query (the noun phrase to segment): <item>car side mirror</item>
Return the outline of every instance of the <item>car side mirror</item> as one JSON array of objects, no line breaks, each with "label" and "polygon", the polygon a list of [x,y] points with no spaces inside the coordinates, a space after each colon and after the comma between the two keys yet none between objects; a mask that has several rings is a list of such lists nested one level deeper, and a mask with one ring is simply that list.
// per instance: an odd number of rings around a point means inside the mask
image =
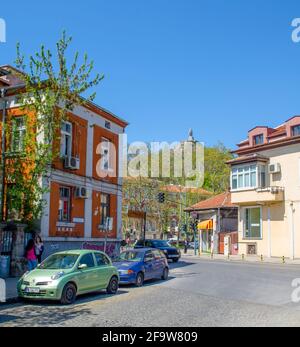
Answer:
[{"label": "car side mirror", "polygon": [[84,270],[88,268],[87,264],[82,264],[78,266],[79,271],[80,270]]}]

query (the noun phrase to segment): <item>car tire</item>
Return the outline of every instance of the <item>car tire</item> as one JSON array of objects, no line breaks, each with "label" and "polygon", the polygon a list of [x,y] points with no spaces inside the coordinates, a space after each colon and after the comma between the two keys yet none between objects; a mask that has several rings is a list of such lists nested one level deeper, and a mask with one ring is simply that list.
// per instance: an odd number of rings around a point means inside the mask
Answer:
[{"label": "car tire", "polygon": [[75,285],[71,283],[67,283],[69,284],[66,284],[63,290],[61,298],[61,304],[64,305],[69,305],[73,304],[76,300],[76,298],[77,290]]},{"label": "car tire", "polygon": [[117,294],[119,287],[119,283],[118,278],[114,276],[115,277],[112,277],[106,290],[107,294],[113,295]]},{"label": "car tire", "polygon": [[144,274],[141,272],[140,271],[137,275],[136,280],[136,286],[138,287],[142,287],[144,283]]},{"label": "car tire", "polygon": [[178,263],[179,261],[179,259],[173,259],[174,264],[175,263]]},{"label": "car tire", "polygon": [[161,278],[162,280],[167,281],[169,276],[169,269],[166,267],[163,272],[163,274]]}]

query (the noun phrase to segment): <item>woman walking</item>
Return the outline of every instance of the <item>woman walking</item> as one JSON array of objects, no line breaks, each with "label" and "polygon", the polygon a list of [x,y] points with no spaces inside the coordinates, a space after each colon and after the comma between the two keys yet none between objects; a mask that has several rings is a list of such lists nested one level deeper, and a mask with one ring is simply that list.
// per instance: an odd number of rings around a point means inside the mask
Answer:
[{"label": "woman walking", "polygon": [[33,239],[32,239],[30,240],[29,240],[25,250],[25,258],[27,259],[28,265],[28,270],[30,271],[34,270],[37,266],[38,264],[37,257],[35,253],[35,243]]},{"label": "woman walking", "polygon": [[44,251],[44,246],[41,236],[37,234],[35,238],[35,252],[38,262],[38,264],[41,264],[42,260],[42,256]]}]

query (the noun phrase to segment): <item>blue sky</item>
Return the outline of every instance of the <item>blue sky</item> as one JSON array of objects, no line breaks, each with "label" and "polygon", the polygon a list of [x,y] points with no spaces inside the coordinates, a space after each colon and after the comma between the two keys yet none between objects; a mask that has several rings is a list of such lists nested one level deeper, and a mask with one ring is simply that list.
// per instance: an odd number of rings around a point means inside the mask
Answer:
[{"label": "blue sky", "polygon": [[14,63],[16,41],[21,41],[24,53],[33,53],[43,42],[52,49],[64,28],[74,39],[73,48],[81,52],[87,52],[95,61],[96,72],[105,73],[105,79],[97,89],[97,103],[128,120],[131,124],[128,130],[129,140],[149,141],[153,140],[176,141],[186,137],[189,128],[194,128],[195,136],[209,146],[221,141],[230,148],[246,137],[247,130],[257,125],[279,125],[292,116],[300,113],[300,44],[293,43],[291,39],[292,28],[291,23],[294,18],[300,17],[300,3],[296,0],[254,0],[250,1],[230,0],[112,0],[59,1],[43,2],[35,0],[20,1],[16,0],[1,4],[0,15],[7,22],[7,44],[0,44],[0,64]]}]

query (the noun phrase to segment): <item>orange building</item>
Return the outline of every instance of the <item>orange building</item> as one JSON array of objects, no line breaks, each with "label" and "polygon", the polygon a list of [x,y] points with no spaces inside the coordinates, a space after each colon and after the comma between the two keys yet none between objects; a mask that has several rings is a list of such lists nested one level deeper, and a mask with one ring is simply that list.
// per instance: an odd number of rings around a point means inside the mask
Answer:
[{"label": "orange building", "polygon": [[[122,236],[122,180],[119,176],[119,160],[118,155],[119,135],[123,134],[128,123],[110,112],[92,103],[88,103],[83,106],[79,105],[74,108],[67,121],[63,122],[61,130],[60,156],[53,164],[49,181],[42,184],[50,184],[50,191],[44,197],[47,205],[40,223],[41,234],[45,242],[46,255],[55,251],[78,248],[84,248],[103,249],[106,236],[105,223],[107,217],[112,218],[112,227],[108,234],[108,253],[117,253]],[[16,95],[22,83],[15,76],[13,67],[3,65],[0,69],[0,89],[11,90],[6,95],[6,115],[13,115],[17,121],[17,126],[15,130],[18,134],[17,138],[21,139],[24,131],[23,115],[17,102]],[[103,153],[99,149],[99,143],[107,143],[106,155],[109,159],[105,161],[101,160]],[[110,153],[113,144],[116,151]],[[12,92],[13,87],[17,88]]]}]

